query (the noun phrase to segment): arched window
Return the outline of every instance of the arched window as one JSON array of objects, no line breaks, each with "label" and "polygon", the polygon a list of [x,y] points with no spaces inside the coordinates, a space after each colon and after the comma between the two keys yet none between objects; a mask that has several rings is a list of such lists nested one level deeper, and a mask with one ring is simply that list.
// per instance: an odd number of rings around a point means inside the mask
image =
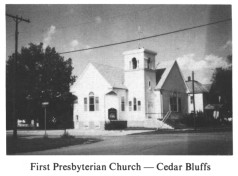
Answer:
[{"label": "arched window", "polygon": [[89,111],[94,111],[95,107],[94,100],[94,94],[95,93],[91,92],[89,94]]},{"label": "arched window", "polygon": [[136,69],[137,67],[137,61],[135,57],[134,59],[133,57],[132,62],[133,69]]}]

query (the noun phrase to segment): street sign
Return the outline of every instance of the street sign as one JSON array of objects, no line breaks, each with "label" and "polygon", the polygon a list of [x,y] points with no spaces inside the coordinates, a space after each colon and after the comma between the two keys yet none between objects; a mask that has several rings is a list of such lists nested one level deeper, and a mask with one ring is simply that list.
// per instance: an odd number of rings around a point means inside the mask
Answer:
[{"label": "street sign", "polygon": [[45,107],[49,105],[49,102],[42,102],[42,106]]}]

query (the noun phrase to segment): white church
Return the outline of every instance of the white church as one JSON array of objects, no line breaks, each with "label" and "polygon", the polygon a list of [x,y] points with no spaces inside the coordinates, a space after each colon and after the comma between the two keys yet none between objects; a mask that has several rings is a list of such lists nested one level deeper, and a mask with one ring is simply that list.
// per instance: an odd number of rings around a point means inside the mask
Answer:
[{"label": "white church", "polygon": [[172,116],[179,118],[182,114],[187,113],[187,88],[180,69],[176,61],[165,61],[155,64],[157,53],[146,49],[142,48],[124,52],[124,69],[96,63],[89,63],[76,81],[72,93],[78,98],[76,103],[74,105],[74,114],[73,116],[75,129],[104,129],[104,124],[113,121],[127,121],[127,127],[133,127],[160,128],[174,128],[165,122],[165,118],[168,118]]}]

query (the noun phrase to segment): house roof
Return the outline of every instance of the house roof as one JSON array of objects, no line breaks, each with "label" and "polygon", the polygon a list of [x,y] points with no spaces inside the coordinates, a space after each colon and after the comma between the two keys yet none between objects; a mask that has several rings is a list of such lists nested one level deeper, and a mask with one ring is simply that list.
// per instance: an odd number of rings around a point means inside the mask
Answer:
[{"label": "house roof", "polygon": [[[212,84],[202,84],[199,82],[194,80],[194,93],[208,93],[210,91],[211,85]],[[186,81],[186,84],[188,88],[189,93],[193,93],[193,91],[192,80],[190,81]]]},{"label": "house roof", "polygon": [[96,68],[107,81],[113,88],[116,88],[127,89],[125,85],[124,84],[124,70],[120,68],[107,65],[100,64],[98,63],[92,62],[91,64]]},{"label": "house roof", "polygon": [[156,87],[154,88],[157,89],[161,89],[172,68],[176,61],[175,60],[172,60],[168,61],[164,61],[160,63],[157,64],[156,68],[156,72],[160,74],[161,75],[156,75],[160,77],[160,79],[156,81],[158,82],[158,83]]}]

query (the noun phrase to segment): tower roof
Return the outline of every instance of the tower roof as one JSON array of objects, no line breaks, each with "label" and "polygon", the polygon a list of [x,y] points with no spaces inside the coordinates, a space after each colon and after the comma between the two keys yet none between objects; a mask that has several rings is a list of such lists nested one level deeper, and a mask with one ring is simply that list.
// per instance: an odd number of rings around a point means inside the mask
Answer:
[{"label": "tower roof", "polygon": [[154,55],[157,55],[157,53],[151,50],[146,49],[142,48],[138,48],[140,49],[136,49],[128,51],[123,52],[123,55],[127,55],[139,53],[146,53]]}]

